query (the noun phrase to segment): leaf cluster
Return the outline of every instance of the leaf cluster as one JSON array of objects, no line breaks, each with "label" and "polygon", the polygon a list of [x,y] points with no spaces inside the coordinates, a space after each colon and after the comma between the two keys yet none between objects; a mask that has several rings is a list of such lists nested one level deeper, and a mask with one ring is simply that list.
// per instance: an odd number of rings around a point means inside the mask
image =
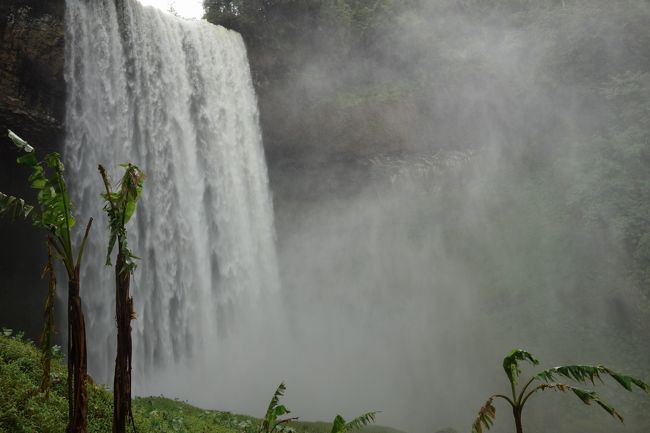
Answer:
[{"label": "leaf cluster", "polygon": [[595,385],[596,380],[603,382],[601,375],[607,375],[612,378],[624,388],[629,391],[633,391],[634,385],[643,391],[650,393],[650,389],[649,385],[639,379],[626,375],[622,374],[602,365],[590,366],[592,365],[570,365],[555,367],[541,372],[536,375],[534,379],[542,380],[546,382],[554,382],[558,376],[570,379],[582,383],[590,382]]},{"label": "leaf cluster", "polygon": [[[47,154],[41,162],[37,157],[35,149],[10,130],[8,136],[21,153],[17,160],[18,164],[25,166],[32,171],[28,179],[30,187],[38,191],[37,195],[38,207],[27,204],[24,199],[0,193],[0,216],[8,215],[13,218],[26,218],[30,217],[34,226],[48,230],[54,238],[52,244],[56,251],[56,257],[63,261],[69,274],[72,274],[75,264],[72,253],[71,236],[70,231],[76,222],[72,212],[72,208],[64,177],[64,167],[59,154],[55,152]],[[79,256],[83,250],[83,243]]]},{"label": "leaf cluster", "polygon": [[[276,390],[270,402],[263,420],[259,428],[258,433],[271,433],[275,431],[287,431],[287,429],[283,429],[282,424],[297,420],[297,417],[291,418],[281,418],[282,416],[291,413],[285,406],[280,404],[280,399],[284,394],[286,387],[282,382]],[[337,414],[332,424],[331,433],[345,433],[360,429],[374,422],[378,412],[368,412],[347,422],[341,415]]]},{"label": "leaf cluster", "polygon": [[145,177],[143,172],[136,166],[130,163],[120,165],[125,171],[115,191],[112,188],[109,177],[103,166],[99,165],[99,170],[105,185],[106,192],[101,195],[105,201],[104,211],[108,214],[110,235],[106,260],[106,265],[111,266],[111,255],[117,242],[120,254],[124,257],[126,267],[124,271],[131,273],[136,269],[135,259],[140,259],[132,253],[128,246],[127,237],[126,225],[131,219],[135,212],[136,206],[141,194]]},{"label": "leaf cluster", "polygon": [[518,377],[521,372],[518,365],[518,361],[529,361],[534,365],[538,365],[539,361],[535,358],[528,352],[524,350],[518,349],[514,349],[509,355],[504,358],[503,363],[503,367],[509,380],[512,384],[516,384]]},{"label": "leaf cluster", "polygon": [[280,404],[279,399],[283,396],[286,389],[284,382],[282,382],[276,390],[269,404],[265,415],[259,429],[259,433],[272,433],[278,429],[281,425],[297,419],[297,417],[287,418],[280,418],[283,416],[290,413],[290,412],[285,406]]},{"label": "leaf cluster", "polygon": [[376,416],[378,412],[368,412],[348,422],[347,423],[342,416],[337,414],[333,422],[331,433],[344,433],[360,429],[374,422]]}]

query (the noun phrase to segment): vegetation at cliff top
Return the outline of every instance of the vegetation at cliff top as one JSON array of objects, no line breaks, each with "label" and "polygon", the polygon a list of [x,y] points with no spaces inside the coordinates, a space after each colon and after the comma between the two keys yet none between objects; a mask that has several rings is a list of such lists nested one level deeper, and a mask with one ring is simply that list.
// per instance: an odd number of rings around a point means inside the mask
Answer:
[{"label": "vegetation at cliff top", "polygon": [[[66,372],[60,351],[56,351],[51,373],[53,386],[48,400],[39,391],[41,374],[40,353],[32,343],[12,334],[11,330],[3,330],[0,336],[0,433],[62,433],[67,423]],[[161,397],[134,398],[133,411],[138,433],[254,433],[258,431],[259,419],[253,417],[218,411],[204,410],[180,401]],[[89,409],[88,428],[91,433],[106,433],[111,431],[113,394],[103,386],[89,382]],[[282,430],[288,433],[330,433],[331,424],[323,422],[293,422]],[[378,426],[367,426],[362,431],[366,433],[401,433],[397,430]]]}]

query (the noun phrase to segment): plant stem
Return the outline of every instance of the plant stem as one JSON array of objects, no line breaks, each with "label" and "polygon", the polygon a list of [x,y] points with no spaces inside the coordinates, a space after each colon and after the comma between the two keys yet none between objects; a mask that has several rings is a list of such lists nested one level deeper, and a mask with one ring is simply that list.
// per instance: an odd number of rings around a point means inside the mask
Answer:
[{"label": "plant stem", "polygon": [[522,420],[521,416],[523,407],[519,406],[518,406],[514,408],[513,409],[513,413],[515,421],[516,431],[516,433],[523,433]]},{"label": "plant stem", "polygon": [[41,337],[41,362],[43,370],[43,374],[40,387],[40,391],[45,394],[45,398],[48,398],[51,385],[50,375],[51,371],[52,351],[51,342],[54,331],[55,324],[54,311],[54,307],[56,292],[56,277],[53,266],[52,239],[48,237],[47,246],[48,254],[47,263],[43,273],[42,277],[48,277],[48,289],[44,311],[44,325]]},{"label": "plant stem", "polygon": [[68,372],[69,408],[70,416],[67,433],[87,433],[87,421],[88,399],[86,383],[87,379],[87,351],[86,344],[85,323],[80,295],[79,267],[75,267],[73,277],[69,282],[68,307],[69,338],[68,343]]},{"label": "plant stem", "polygon": [[65,215],[65,220],[66,236],[64,246],[66,251],[67,259],[71,264],[73,261],[72,249],[71,240],[71,229],[69,220],[70,216],[70,210],[67,203],[68,199],[68,195],[65,183],[64,184],[62,171],[60,167],[56,167],[57,180],[61,193],[61,197],[63,204]]}]

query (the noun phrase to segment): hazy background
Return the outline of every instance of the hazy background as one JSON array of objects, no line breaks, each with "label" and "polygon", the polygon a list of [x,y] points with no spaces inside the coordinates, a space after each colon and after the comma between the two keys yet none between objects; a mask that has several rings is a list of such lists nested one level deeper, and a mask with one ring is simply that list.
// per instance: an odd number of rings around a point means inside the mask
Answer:
[{"label": "hazy background", "polygon": [[[276,382],[287,380],[287,404],[296,414],[309,419],[330,419],[337,410],[350,417],[367,410],[383,410],[379,422],[411,431],[433,431],[449,426],[465,432],[488,394],[508,390],[500,361],[512,347],[525,347],[541,358],[545,366],[562,363],[605,363],[644,377],[650,376],[648,287],[650,192],[647,170],[650,153],[650,7],[648,1],[470,1],[303,1],[208,1],[208,19],[239,30],[246,40],[257,86],[275,204],[279,251],[285,292],[279,312],[286,320],[281,327],[262,313],[250,320],[269,332],[264,341],[239,349],[239,358],[215,362],[230,379],[216,379],[226,389],[237,388],[237,399],[227,396],[217,403],[247,411],[256,406],[261,411]],[[534,432],[646,432],[650,426],[648,397],[603,392],[628,415],[625,429],[600,410],[585,407],[573,396],[540,395],[527,409],[526,430]],[[510,431],[513,425],[507,407],[500,406],[496,431]],[[240,344],[258,334],[234,330]]]}]

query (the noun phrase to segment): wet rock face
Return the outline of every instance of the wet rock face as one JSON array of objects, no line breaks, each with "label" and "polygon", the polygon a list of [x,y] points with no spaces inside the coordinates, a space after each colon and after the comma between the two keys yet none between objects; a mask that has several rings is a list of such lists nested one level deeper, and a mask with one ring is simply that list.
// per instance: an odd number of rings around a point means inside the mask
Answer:
[{"label": "wet rock face", "polygon": [[[16,165],[17,153],[7,137],[6,130],[10,128],[36,146],[41,156],[47,151],[60,149],[64,137],[65,87],[63,74],[64,60],[64,0],[0,0],[0,192],[25,197],[31,202],[35,203],[35,194],[27,186],[28,171]],[[28,338],[37,338],[42,324],[40,318],[47,283],[39,278],[45,261],[45,234],[31,227],[28,221],[11,222],[7,219],[0,219],[0,292],[2,296],[0,303],[0,326],[24,330]]]},{"label": "wet rock face", "polygon": [[0,6],[0,129],[11,128],[27,139],[48,147],[57,147],[63,137],[63,121],[65,105],[65,88],[63,75],[64,61],[64,0],[3,0]]}]

